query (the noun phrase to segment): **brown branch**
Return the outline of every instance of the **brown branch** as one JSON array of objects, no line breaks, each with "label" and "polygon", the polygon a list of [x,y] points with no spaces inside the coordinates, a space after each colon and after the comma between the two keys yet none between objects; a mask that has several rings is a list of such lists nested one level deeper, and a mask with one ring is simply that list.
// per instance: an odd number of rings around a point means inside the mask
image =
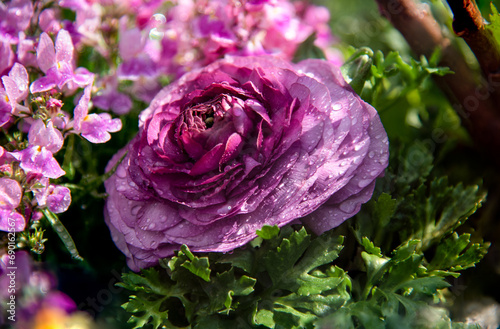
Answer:
[{"label": "brown branch", "polygon": [[479,78],[467,64],[462,55],[452,44],[450,39],[444,36],[439,25],[424,6],[416,4],[414,0],[376,0],[380,11],[405,38],[412,49],[418,56],[423,55],[429,58],[437,48],[441,49],[442,58],[439,64],[450,68],[455,74],[434,78],[438,84],[448,97],[471,135],[478,149],[482,150],[500,164],[500,153],[492,150],[500,150],[500,115],[497,110],[500,106],[493,94],[495,88],[500,87],[500,83],[493,82],[489,85]]},{"label": "brown branch", "polygon": [[500,48],[491,31],[486,28],[485,22],[474,0],[447,0],[448,3],[454,15],[453,28],[456,34],[464,39],[475,55],[486,78],[490,74],[495,74],[500,72]]}]

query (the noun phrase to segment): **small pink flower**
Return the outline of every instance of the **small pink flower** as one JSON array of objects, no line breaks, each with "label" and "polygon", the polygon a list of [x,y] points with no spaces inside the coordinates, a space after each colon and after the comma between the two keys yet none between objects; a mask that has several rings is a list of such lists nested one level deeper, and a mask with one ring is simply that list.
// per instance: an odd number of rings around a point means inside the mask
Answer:
[{"label": "small pink flower", "polygon": [[97,114],[93,113],[88,115],[87,115],[82,123],[81,135],[88,140],[93,143],[104,143],[110,140],[111,136],[108,132],[116,132],[122,129],[122,125],[121,120],[117,118],[112,119],[110,114],[106,113]]},{"label": "small pink flower", "polygon": [[61,213],[66,211],[71,203],[71,197],[70,190],[66,187],[58,185],[51,184],[46,187],[33,191],[39,207],[47,207],[51,212],[56,213]]},{"label": "small pink flower", "polygon": [[73,56],[74,48],[69,32],[65,30],[60,30],[57,36],[55,46],[50,37],[45,32],[41,34],[40,40],[37,49],[37,61],[40,68],[46,75],[38,79],[31,84],[30,89],[31,93],[43,92],[57,87],[60,91],[64,88],[70,92],[74,92],[79,87],[84,87],[92,81],[92,74],[87,70],[83,68],[75,68]]},{"label": "small pink flower", "polygon": [[65,174],[65,170],[62,170],[56,159],[52,156],[60,150],[63,144],[63,138],[61,132],[53,127],[53,125],[50,120],[46,127],[42,120],[36,120],[31,126],[28,135],[29,147],[23,150],[11,152],[10,153],[16,160],[20,161],[20,167],[25,171],[31,173],[38,173],[50,178],[58,178]]}]

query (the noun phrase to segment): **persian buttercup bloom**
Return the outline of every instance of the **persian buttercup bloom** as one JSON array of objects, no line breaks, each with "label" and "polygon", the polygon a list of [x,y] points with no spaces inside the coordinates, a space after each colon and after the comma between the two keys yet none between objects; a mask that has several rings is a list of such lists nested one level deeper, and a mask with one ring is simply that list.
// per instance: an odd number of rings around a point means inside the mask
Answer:
[{"label": "persian buttercup bloom", "polygon": [[213,251],[226,252],[243,245],[257,236],[255,231],[266,224],[282,226],[298,219],[318,234],[337,226],[358,212],[362,203],[368,201],[372,194],[376,178],[383,173],[388,161],[388,144],[387,137],[376,110],[360,99],[343,79],[338,69],[329,62],[310,59],[294,65],[272,57],[229,57],[187,74],[161,91],[141,116],[139,134],[109,162],[108,170],[117,165],[116,172],[104,183],[109,196],[106,203],[105,218],[115,242],[128,258],[128,266],[134,270],[154,265],[159,258],[170,256],[183,243],[194,251],[203,252]]}]

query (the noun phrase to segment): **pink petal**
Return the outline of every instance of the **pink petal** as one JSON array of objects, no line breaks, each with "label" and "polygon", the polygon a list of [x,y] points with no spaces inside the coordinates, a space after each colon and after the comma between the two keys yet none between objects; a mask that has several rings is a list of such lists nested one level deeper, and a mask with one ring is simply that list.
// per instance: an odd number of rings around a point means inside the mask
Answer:
[{"label": "pink petal", "polygon": [[219,163],[222,156],[224,152],[224,145],[221,143],[215,146],[208,152],[199,159],[194,165],[189,173],[190,175],[195,176],[203,174],[214,170],[219,167]]},{"label": "pink petal", "polygon": [[60,165],[57,161],[53,156],[52,153],[43,147],[37,146],[32,146],[28,148],[21,151],[11,152],[10,154],[20,162],[20,167],[27,172],[42,174],[46,177],[55,179],[60,177],[64,175],[65,171],[61,169]]},{"label": "pink petal", "polygon": [[12,232],[10,231],[19,232],[24,231],[26,225],[26,221],[22,215],[15,211],[4,209],[6,210],[0,210],[0,231]]},{"label": "pink petal", "polygon": [[37,49],[37,62],[41,70],[45,73],[53,66],[56,64],[56,57],[55,53],[54,44],[52,40],[47,33],[43,32],[40,37],[39,43]]},{"label": "pink petal", "polygon": [[61,149],[64,142],[61,132],[53,127],[53,122],[49,121],[46,127],[41,119],[34,122],[31,126],[28,134],[29,146],[35,145],[44,147],[48,150],[53,154],[57,153]]},{"label": "pink petal", "polygon": [[55,50],[56,50],[55,56],[57,62],[63,62],[67,63],[72,64],[73,59],[74,47],[71,38],[70,34],[66,30],[62,29],[58,33],[56,40]]},{"label": "pink petal", "polygon": [[18,207],[20,203],[22,196],[22,190],[20,184],[16,181],[10,178],[2,177],[0,180],[0,208],[9,209],[13,209]]},{"label": "pink petal", "polygon": [[88,112],[89,103],[90,99],[93,80],[93,75],[90,83],[84,88],[84,92],[74,110],[74,127],[76,131],[81,131],[82,127],[82,123],[85,117],[87,116]]}]

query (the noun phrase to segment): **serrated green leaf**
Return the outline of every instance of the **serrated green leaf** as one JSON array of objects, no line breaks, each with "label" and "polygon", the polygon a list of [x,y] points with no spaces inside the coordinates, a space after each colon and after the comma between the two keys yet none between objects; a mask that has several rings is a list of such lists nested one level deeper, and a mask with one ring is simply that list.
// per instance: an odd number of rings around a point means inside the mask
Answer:
[{"label": "serrated green leaf", "polygon": [[283,281],[290,282],[288,275],[297,261],[303,254],[309,245],[311,238],[303,227],[300,231],[294,232],[287,238],[284,238],[276,251],[268,254],[263,257],[263,265],[269,274],[274,285],[277,286]]},{"label": "serrated green leaf", "polygon": [[178,251],[177,256],[172,257],[170,261],[168,262],[168,266],[172,272],[172,280],[178,280],[183,274],[177,274],[177,270],[181,267],[186,269],[195,275],[201,278],[206,281],[210,281],[210,275],[211,271],[208,257],[200,257],[194,256],[186,245],[182,245],[180,251]]},{"label": "serrated green leaf", "polygon": [[256,231],[256,233],[257,235],[265,240],[269,240],[274,238],[278,236],[280,231],[279,227],[276,225],[272,226],[266,225],[264,225],[261,229]]},{"label": "serrated green leaf", "polygon": [[485,195],[479,191],[478,186],[474,186],[464,187],[461,183],[455,186],[449,186],[447,177],[442,177],[433,180],[429,187],[423,184],[412,193],[404,202],[398,216],[412,219],[405,228],[401,232],[402,239],[420,239],[420,249],[425,250],[434,243],[440,240],[455,228],[462,224],[466,219],[480,207]]},{"label": "serrated green leaf", "polygon": [[134,329],[137,328],[141,328],[147,324],[150,324],[155,329],[159,328],[160,326],[164,326],[168,328],[175,328],[168,319],[168,310],[161,311],[162,305],[166,298],[160,298],[155,300],[145,299],[141,298],[141,297],[133,295],[129,297],[129,302],[122,305],[123,308],[128,312],[132,314],[128,322],[135,325]]},{"label": "serrated green leaf", "polygon": [[429,270],[449,270],[453,272],[463,270],[467,268],[475,266],[486,254],[490,243],[471,243],[470,239],[471,235],[466,233],[459,236],[456,232],[454,232],[441,242],[438,246],[435,254],[431,262],[428,266]]},{"label": "serrated green leaf", "polygon": [[192,273],[197,276],[208,282],[210,281],[210,276],[211,270],[209,267],[209,261],[207,257],[200,257],[202,258],[195,257],[192,261],[188,261],[184,262],[181,266],[187,269]]},{"label": "serrated green leaf", "polygon": [[361,243],[367,253],[378,257],[380,258],[383,257],[381,251],[382,250],[378,247],[375,247],[374,243],[370,241],[367,237],[363,237]]},{"label": "serrated green leaf", "polygon": [[210,282],[203,284],[203,288],[210,300],[210,312],[214,313],[219,312],[227,312],[232,308],[233,296],[247,296],[253,292],[256,281],[256,279],[244,275],[237,278],[235,275],[234,268],[229,269],[231,270],[221,273],[217,273]]}]

